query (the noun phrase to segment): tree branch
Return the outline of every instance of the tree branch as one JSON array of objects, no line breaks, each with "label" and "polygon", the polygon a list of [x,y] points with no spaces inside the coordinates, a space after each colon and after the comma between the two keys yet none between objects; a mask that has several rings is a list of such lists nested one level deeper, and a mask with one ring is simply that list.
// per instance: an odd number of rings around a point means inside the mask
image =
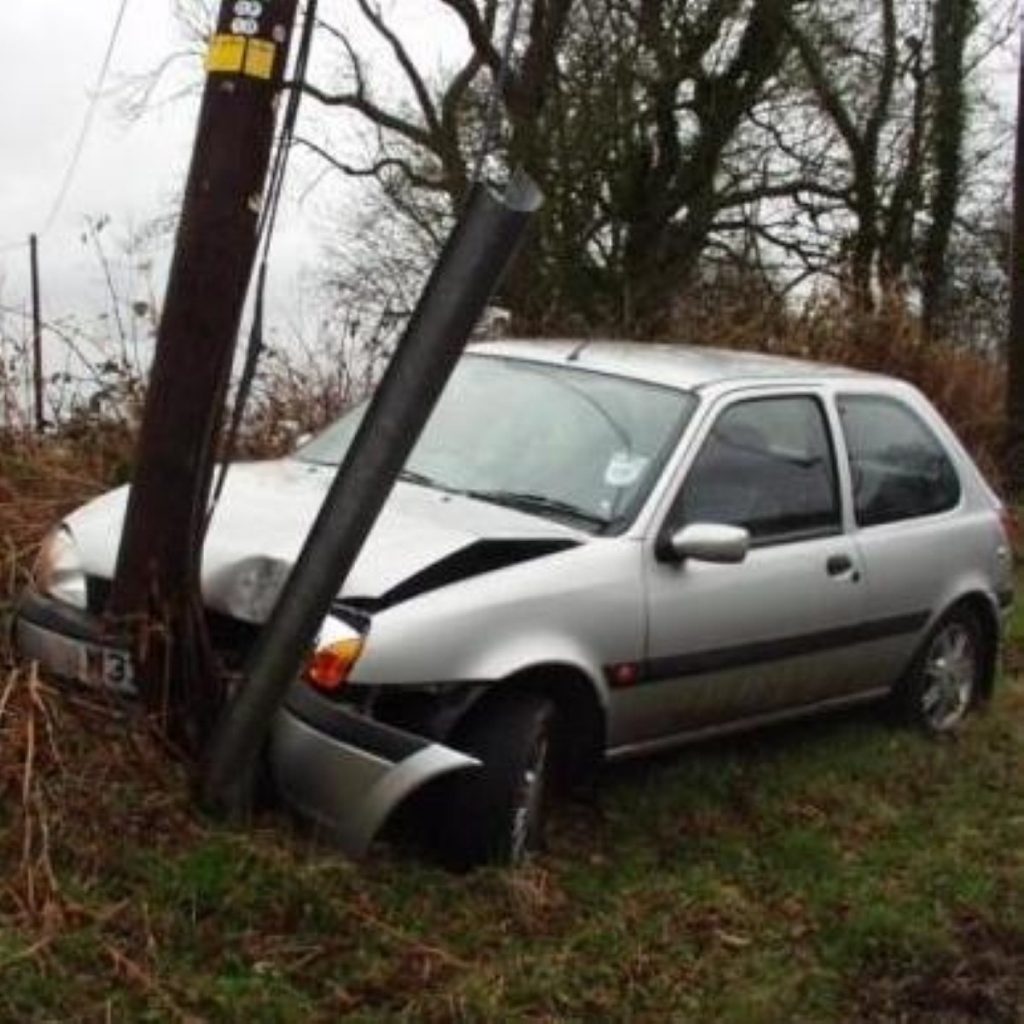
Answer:
[{"label": "tree branch", "polygon": [[415,94],[426,124],[431,132],[440,133],[440,126],[436,109],[422,77],[412,61],[403,43],[385,22],[379,10],[372,8],[368,0],[356,0],[363,15],[383,39],[388,43],[397,62],[403,71]]},{"label": "tree branch", "polygon": [[394,156],[384,156],[367,165],[360,167],[346,162],[338,158],[318,144],[304,137],[295,137],[294,144],[305,148],[347,176],[355,178],[371,178],[379,179],[384,171],[391,169],[399,171],[412,186],[434,192],[443,193],[447,191],[443,182],[425,176],[414,170],[408,161]]},{"label": "tree branch", "polygon": [[394,132],[414,143],[428,149],[437,155],[435,140],[427,130],[395,114],[385,110],[366,97],[365,91],[360,85],[355,92],[330,94],[307,82],[300,83],[288,82],[285,87],[292,88],[300,87],[304,94],[327,106],[339,106],[357,111],[378,126]]},{"label": "tree branch", "polygon": [[803,65],[820,100],[846,142],[852,154],[860,152],[863,146],[861,135],[849,112],[844,105],[837,88],[828,75],[817,49],[789,11],[783,15],[787,32],[794,43]]},{"label": "tree branch", "polygon": [[492,40],[493,24],[493,16],[489,23],[485,17],[481,17],[479,10],[473,0],[439,0],[461,19],[467,31],[472,47],[483,62],[491,69],[492,73],[497,74],[501,63],[501,57]]},{"label": "tree branch", "polygon": [[845,202],[849,200],[849,190],[831,187],[816,179],[801,178],[791,181],[772,184],[765,183],[736,191],[718,195],[715,209],[724,210],[771,198],[792,198],[801,193],[816,195]]}]

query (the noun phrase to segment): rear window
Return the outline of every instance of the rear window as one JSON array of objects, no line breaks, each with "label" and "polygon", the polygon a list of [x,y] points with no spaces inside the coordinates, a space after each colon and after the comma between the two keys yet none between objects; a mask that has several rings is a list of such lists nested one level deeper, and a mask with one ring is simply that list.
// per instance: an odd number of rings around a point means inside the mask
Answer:
[{"label": "rear window", "polygon": [[887,396],[845,395],[837,400],[850,462],[856,519],[859,525],[868,526],[934,514],[951,509],[960,501],[960,482],[952,462],[938,438],[917,414],[901,401]]}]

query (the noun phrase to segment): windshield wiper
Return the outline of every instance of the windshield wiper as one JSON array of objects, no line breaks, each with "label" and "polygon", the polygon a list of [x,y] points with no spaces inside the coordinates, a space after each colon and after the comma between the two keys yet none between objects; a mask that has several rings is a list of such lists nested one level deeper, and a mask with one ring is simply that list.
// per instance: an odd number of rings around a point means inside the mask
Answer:
[{"label": "windshield wiper", "polygon": [[548,496],[534,493],[505,490],[465,490],[460,492],[464,496],[513,508],[522,511],[544,515],[564,516],[604,528],[610,525],[610,519],[568,502]]},{"label": "windshield wiper", "polygon": [[568,502],[541,494],[508,490],[479,490],[458,488],[430,476],[411,469],[403,469],[398,476],[403,481],[462,496],[493,503],[531,513],[567,517],[602,528],[609,526],[612,520]]},{"label": "windshield wiper", "polygon": [[400,480],[431,488],[448,492],[455,492],[454,488],[430,476],[411,469],[404,469],[399,472],[398,477]]}]

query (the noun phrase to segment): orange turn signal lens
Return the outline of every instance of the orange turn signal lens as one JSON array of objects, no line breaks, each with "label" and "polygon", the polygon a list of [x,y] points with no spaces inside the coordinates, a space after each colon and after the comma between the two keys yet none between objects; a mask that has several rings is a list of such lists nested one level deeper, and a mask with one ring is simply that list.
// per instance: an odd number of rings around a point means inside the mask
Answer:
[{"label": "orange turn signal lens", "polygon": [[328,644],[315,652],[307,668],[307,679],[317,689],[326,693],[335,693],[341,689],[347,681],[350,672],[361,652],[363,644],[362,639],[349,639]]}]

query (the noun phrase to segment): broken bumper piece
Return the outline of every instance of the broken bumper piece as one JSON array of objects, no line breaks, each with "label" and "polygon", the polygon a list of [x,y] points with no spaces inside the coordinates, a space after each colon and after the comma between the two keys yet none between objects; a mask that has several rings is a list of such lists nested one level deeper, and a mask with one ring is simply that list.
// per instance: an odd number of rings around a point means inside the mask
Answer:
[{"label": "broken bumper piece", "polygon": [[287,705],[275,718],[270,749],[272,768],[278,790],[290,806],[322,828],[350,857],[362,857],[382,825],[403,800],[430,780],[452,772],[480,767],[480,761],[429,739],[390,727],[338,706],[325,707],[325,702],[294,689]]}]

